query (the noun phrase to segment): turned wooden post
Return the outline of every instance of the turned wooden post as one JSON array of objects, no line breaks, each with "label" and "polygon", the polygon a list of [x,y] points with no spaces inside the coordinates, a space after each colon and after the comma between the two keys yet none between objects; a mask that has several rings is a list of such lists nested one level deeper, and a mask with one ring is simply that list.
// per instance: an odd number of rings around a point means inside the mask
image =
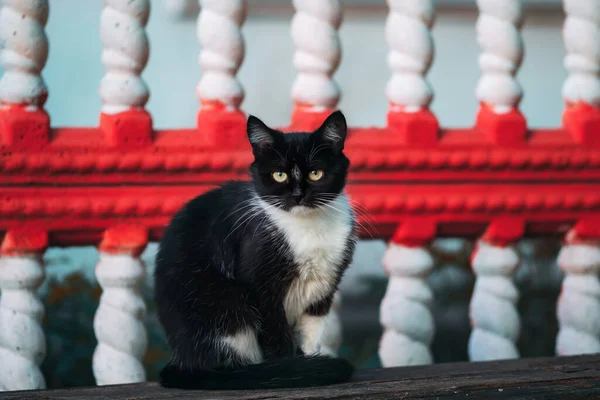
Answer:
[{"label": "turned wooden post", "polygon": [[567,52],[564,63],[569,75],[563,85],[562,93],[566,106],[563,116],[563,124],[573,138],[576,143],[596,146],[600,146],[600,8],[597,0],[563,0],[566,17],[563,28],[563,38]]},{"label": "turned wooden post", "polygon": [[469,307],[472,329],[468,345],[469,358],[473,361],[489,361],[493,360],[518,358],[519,354],[516,345],[520,332],[520,319],[516,306],[519,296],[518,291],[513,281],[514,274],[520,263],[520,259],[514,245],[524,234],[524,222],[517,219],[500,219],[490,223],[485,234],[477,243],[472,258],[472,267],[476,277],[474,290]]},{"label": "turned wooden post", "polygon": [[335,110],[340,98],[340,89],[332,77],[340,63],[341,55],[341,46],[338,34],[338,30],[342,22],[342,7],[339,0],[294,0],[293,4],[296,11],[291,24],[291,34],[296,50],[294,57],[294,65],[298,73],[292,87],[292,98],[295,104],[292,116],[292,129],[310,131],[319,127],[329,114]]},{"label": "turned wooden post", "polygon": [[201,9],[197,22],[197,34],[201,47],[199,62],[202,69],[202,77],[196,89],[196,93],[200,103],[200,109],[197,118],[197,125],[200,133],[208,145],[224,148],[243,146],[247,144],[245,129],[246,125],[246,118],[240,107],[244,97],[244,91],[236,75],[243,61],[245,53],[245,47],[241,29],[247,15],[247,4],[245,0],[200,0]]},{"label": "turned wooden post", "polygon": [[385,253],[383,261],[384,268],[389,277],[389,283],[380,307],[380,320],[384,329],[379,348],[379,357],[384,367],[429,364],[433,362],[430,346],[435,332],[434,320],[431,310],[434,295],[425,281],[435,266],[435,261],[428,248],[429,242],[435,238],[436,226],[432,221],[416,219],[405,223],[399,228]]},{"label": "turned wooden post", "polygon": [[133,383],[146,381],[146,374],[141,361],[147,349],[148,338],[144,322],[146,307],[140,293],[140,287],[145,278],[145,266],[139,257],[148,242],[148,233],[146,229],[136,226],[119,226],[106,231],[99,247],[100,259],[96,267],[96,277],[103,290],[99,306],[94,318],[94,330],[98,343],[93,356],[93,372],[98,385]]},{"label": "turned wooden post", "polygon": [[431,31],[435,16],[433,0],[418,0],[408,2],[404,0],[388,0],[389,11],[385,28],[385,37],[390,49],[388,57],[388,65],[392,75],[387,85],[386,93],[390,106],[387,116],[388,126],[394,129],[398,140],[406,144],[425,146],[431,146],[437,142],[439,127],[437,119],[428,108],[433,98],[433,91],[425,77],[433,59],[434,49]]},{"label": "turned wooden post", "polygon": [[566,236],[565,242],[558,256],[558,265],[565,274],[557,306],[557,316],[559,324],[559,331],[556,342],[556,354],[561,355],[594,354],[600,352],[600,221],[596,220],[580,221]]},{"label": "turned wooden post", "polygon": [[9,230],[5,235],[0,250],[0,390],[21,390],[42,389],[46,387],[44,377],[39,369],[46,353],[46,342],[41,322],[44,315],[44,307],[39,298],[37,291],[45,278],[42,256],[48,245],[47,233],[29,230],[18,231]]},{"label": "turned wooden post", "polygon": [[47,89],[41,74],[48,55],[48,41],[44,28],[48,20],[49,8],[47,0],[20,0],[0,2],[0,41],[0,63],[4,69],[4,73],[0,79],[0,143],[17,150],[35,150],[45,146],[49,142],[50,118],[43,108],[48,96]]},{"label": "turned wooden post", "polygon": [[102,110],[100,116],[100,127],[105,134],[105,138],[110,145],[123,148],[136,148],[151,144],[152,140],[152,118],[144,108],[149,98],[149,88],[140,76],[147,63],[149,55],[149,44],[145,29],[150,13],[150,0],[105,0],[100,22],[100,34],[104,48],[101,56],[106,72],[100,84],[99,90],[102,103]]},{"label": "turned wooden post", "polygon": [[522,95],[522,89],[515,76],[521,64],[523,57],[523,43],[520,31],[523,21],[522,0],[477,0],[479,11],[479,17],[476,24],[476,37],[482,52],[479,58],[479,64],[481,71],[481,76],[476,88],[476,96],[480,104],[476,120],[476,125],[493,143],[505,146],[519,146],[526,140],[527,124],[525,118],[518,108]]}]

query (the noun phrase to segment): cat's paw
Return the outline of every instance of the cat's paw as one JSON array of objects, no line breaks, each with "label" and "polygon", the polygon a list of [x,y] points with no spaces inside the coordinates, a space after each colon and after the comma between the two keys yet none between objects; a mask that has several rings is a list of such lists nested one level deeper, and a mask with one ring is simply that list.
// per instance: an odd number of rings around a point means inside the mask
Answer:
[{"label": "cat's paw", "polygon": [[320,355],[324,354],[321,350],[322,346],[318,343],[313,343],[315,344],[308,344],[301,346],[301,351],[306,355]]}]

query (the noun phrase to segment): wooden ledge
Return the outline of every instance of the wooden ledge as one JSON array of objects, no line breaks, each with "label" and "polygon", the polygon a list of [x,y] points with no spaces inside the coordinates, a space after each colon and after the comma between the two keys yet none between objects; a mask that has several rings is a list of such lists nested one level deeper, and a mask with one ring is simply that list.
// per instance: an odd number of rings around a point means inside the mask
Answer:
[{"label": "wooden ledge", "polygon": [[218,392],[167,390],[153,383],[38,391],[0,392],[0,399],[50,400],[55,399],[109,399],[126,398],[130,400],[143,399],[272,399],[280,398],[291,399],[452,399],[474,398],[479,399],[541,399],[600,399],[600,355],[560,357],[472,363],[451,363],[428,366],[394,368],[358,371],[353,382],[327,387],[285,390],[247,391],[224,391]]}]

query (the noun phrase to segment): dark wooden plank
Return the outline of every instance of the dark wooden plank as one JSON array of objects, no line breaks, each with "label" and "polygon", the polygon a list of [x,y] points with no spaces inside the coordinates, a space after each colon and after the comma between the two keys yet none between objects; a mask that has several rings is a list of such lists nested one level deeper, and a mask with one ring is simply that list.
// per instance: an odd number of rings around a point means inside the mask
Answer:
[{"label": "dark wooden plank", "polygon": [[0,394],[0,399],[54,400],[63,399],[126,399],[130,400],[171,399],[276,399],[280,398],[291,399],[466,399],[600,399],[600,355],[582,356],[511,360],[480,363],[462,363],[440,364],[430,366],[408,367],[358,371],[353,381],[345,384],[317,388],[258,391],[193,391],[167,390],[154,383],[38,391],[5,392]]}]

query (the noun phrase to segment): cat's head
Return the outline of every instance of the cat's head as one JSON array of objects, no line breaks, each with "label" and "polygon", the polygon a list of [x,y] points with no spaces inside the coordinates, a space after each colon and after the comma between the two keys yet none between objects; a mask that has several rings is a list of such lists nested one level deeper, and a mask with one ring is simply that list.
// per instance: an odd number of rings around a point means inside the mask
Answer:
[{"label": "cat's head", "polygon": [[305,132],[283,133],[268,127],[258,118],[250,116],[247,123],[247,133],[255,158],[250,168],[252,178],[257,193],[267,203],[284,210],[305,210],[317,208],[332,201],[342,192],[345,185],[349,162],[343,153],[347,130],[346,118],[339,110],[329,116],[318,129],[310,133]]}]

